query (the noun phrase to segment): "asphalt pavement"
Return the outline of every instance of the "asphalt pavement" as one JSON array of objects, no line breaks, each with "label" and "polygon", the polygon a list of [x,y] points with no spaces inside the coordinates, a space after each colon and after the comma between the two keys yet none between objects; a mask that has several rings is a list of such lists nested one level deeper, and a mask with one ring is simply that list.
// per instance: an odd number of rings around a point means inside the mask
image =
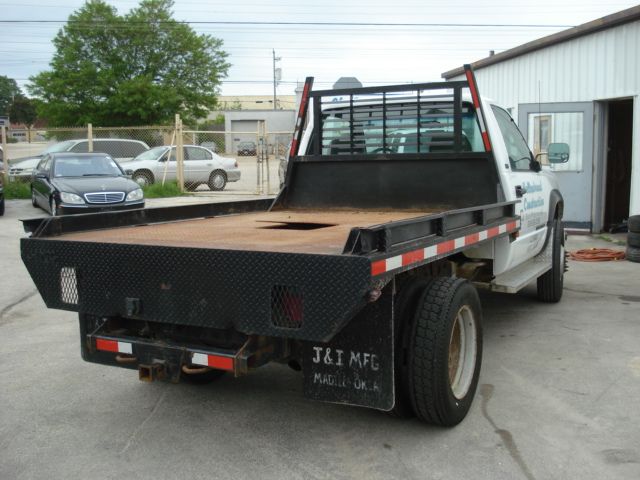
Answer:
[{"label": "asphalt pavement", "polygon": [[[302,397],[302,376],[285,366],[270,365],[240,379],[227,378],[206,386],[140,383],[133,371],[84,363],[80,357],[78,325],[76,314],[46,309],[20,259],[19,240],[24,235],[17,219],[40,214],[26,201],[7,201],[6,215],[0,221],[0,479],[178,479],[494,479],[640,479],[640,265],[627,262],[572,263],[565,279],[564,299],[556,305],[538,303],[533,286],[516,295],[481,293],[484,312],[484,359],[477,396],[467,418],[452,430],[426,426],[415,420],[397,420],[377,411],[313,402]],[[623,248],[591,236],[570,236],[569,250],[594,246]],[[229,196],[219,195],[205,200],[229,200]],[[165,199],[148,204],[167,204],[173,201]]]}]

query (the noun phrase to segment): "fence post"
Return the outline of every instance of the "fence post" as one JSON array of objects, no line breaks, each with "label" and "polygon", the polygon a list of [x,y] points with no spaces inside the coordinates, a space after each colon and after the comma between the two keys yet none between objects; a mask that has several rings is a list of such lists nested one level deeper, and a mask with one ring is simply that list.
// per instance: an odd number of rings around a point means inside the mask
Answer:
[{"label": "fence post", "polygon": [[260,139],[260,123],[258,120],[257,124],[256,139],[255,145],[256,143],[256,189],[255,193],[258,195],[262,193],[261,165],[260,156],[260,146],[261,148]]},{"label": "fence post", "polygon": [[263,175],[263,182],[266,175],[266,191],[263,192],[267,195],[271,194],[270,193],[270,189],[269,152],[269,135],[267,125],[266,119],[263,123],[263,131],[264,145],[265,147],[264,152],[264,156],[263,171],[265,172]]},{"label": "fence post", "polygon": [[5,182],[8,182],[9,160],[7,145],[6,126],[2,125],[1,127],[1,140],[3,153],[4,171],[4,178]]},{"label": "fence post", "polygon": [[93,133],[92,124],[90,123],[89,122],[87,126],[88,152],[93,152]]},{"label": "fence post", "polygon": [[175,117],[176,141],[176,163],[178,187],[182,193],[184,190],[184,176],[183,163],[184,159],[183,138],[182,121],[179,114],[176,114]]}]

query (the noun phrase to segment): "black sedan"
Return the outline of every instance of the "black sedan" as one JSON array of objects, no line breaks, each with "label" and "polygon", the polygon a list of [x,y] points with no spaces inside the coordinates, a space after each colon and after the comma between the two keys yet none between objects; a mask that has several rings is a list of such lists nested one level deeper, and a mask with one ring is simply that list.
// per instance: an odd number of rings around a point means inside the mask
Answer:
[{"label": "black sedan", "polygon": [[116,161],[106,154],[100,153],[54,153],[43,156],[33,173],[31,185],[32,202],[34,207],[40,207],[50,212],[52,216],[72,213],[90,213],[103,211],[144,208],[144,195],[139,185],[129,178]]}]

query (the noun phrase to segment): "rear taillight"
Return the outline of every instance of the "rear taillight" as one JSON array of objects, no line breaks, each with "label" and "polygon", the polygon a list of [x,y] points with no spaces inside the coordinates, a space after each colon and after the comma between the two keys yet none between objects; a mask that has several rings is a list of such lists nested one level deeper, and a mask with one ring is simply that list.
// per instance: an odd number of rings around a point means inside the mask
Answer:
[{"label": "rear taillight", "polygon": [[275,326],[284,328],[297,329],[302,326],[304,314],[304,306],[303,295],[299,288],[284,286],[273,286],[271,294],[271,312],[272,322]]}]

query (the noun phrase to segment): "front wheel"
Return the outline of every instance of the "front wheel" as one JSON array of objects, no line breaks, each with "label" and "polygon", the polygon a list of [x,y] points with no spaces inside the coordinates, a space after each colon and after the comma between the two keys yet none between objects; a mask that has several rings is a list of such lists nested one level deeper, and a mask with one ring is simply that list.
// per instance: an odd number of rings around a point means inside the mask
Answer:
[{"label": "front wheel", "polygon": [[552,268],[537,279],[537,294],[540,301],[551,303],[559,302],[562,297],[563,291],[563,280],[566,267],[566,260],[564,244],[564,229],[560,220],[556,218],[553,222],[553,230],[549,239],[552,249],[551,256]]},{"label": "front wheel", "polygon": [[424,290],[418,304],[413,322],[410,342],[408,367],[409,392],[414,412],[419,419],[428,423],[446,426],[456,425],[464,419],[473,401],[478,381],[482,356],[482,316],[479,298],[475,289],[467,280],[444,277],[434,279]]},{"label": "front wheel", "polygon": [[58,211],[57,201],[52,197],[49,204],[50,206],[50,212],[52,216],[56,216],[59,214]]},{"label": "front wheel", "polygon": [[147,187],[153,184],[154,180],[152,174],[148,172],[140,171],[142,172],[135,172],[131,178],[141,187]]}]

